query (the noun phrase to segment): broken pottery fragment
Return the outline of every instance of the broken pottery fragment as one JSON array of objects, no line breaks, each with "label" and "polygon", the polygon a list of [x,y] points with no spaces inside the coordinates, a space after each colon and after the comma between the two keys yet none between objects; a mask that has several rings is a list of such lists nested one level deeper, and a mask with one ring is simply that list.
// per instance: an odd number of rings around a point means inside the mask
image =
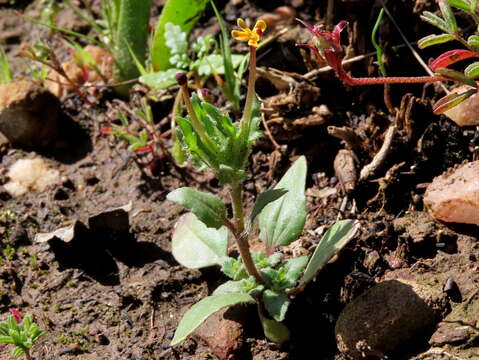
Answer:
[{"label": "broken pottery fragment", "polygon": [[5,190],[12,196],[15,197],[21,196],[30,191],[36,191],[41,192],[45,190],[48,186],[56,184],[60,181],[60,174],[58,170],[50,168],[44,160],[40,158],[34,159],[21,159],[14,163],[9,170],[8,175],[10,181],[4,185]]},{"label": "broken pottery fragment", "polygon": [[362,359],[369,356],[385,357],[389,354],[414,337],[427,336],[423,331],[438,322],[447,302],[441,290],[437,289],[411,281],[403,280],[389,280],[377,284],[347,305],[341,313],[336,324],[335,331],[338,348],[344,354],[354,359]]},{"label": "broken pottery fragment", "polygon": [[60,102],[55,96],[36,82],[24,80],[0,85],[0,131],[12,144],[29,147],[42,147],[51,143],[57,137],[60,111]]},{"label": "broken pottery fragment", "polygon": [[[479,93],[476,93],[470,97],[456,106],[445,112],[444,113],[447,117],[454,121],[457,125],[462,126],[475,126],[479,125]],[[462,92],[472,87],[465,85],[458,87],[451,91],[454,93]]]},{"label": "broken pottery fragment", "polygon": [[434,179],[427,189],[424,198],[424,202],[433,217],[441,221],[472,224],[479,224],[479,161],[474,161],[448,170],[444,173]]}]

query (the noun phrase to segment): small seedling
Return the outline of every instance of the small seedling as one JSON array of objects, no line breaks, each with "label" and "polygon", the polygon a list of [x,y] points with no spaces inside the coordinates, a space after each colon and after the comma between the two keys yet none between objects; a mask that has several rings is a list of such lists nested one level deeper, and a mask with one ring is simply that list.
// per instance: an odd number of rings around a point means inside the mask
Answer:
[{"label": "small seedling", "polygon": [[[209,168],[214,171],[222,186],[228,189],[233,210],[233,219],[228,218],[226,206],[217,196],[186,187],[177,189],[168,194],[168,199],[181,205],[191,211],[180,218],[174,230],[172,241],[172,253],[179,263],[190,268],[199,268],[218,265],[231,280],[218,287],[214,292],[191,307],[180,322],[173,338],[172,345],[179,344],[209,316],[224,307],[242,303],[256,303],[260,320],[266,337],[275,342],[282,343],[289,339],[289,330],[283,323],[292,295],[302,290],[324,265],[353,237],[359,224],[352,220],[341,221],[332,226],[320,242],[313,255],[285,259],[277,248],[288,245],[299,237],[303,229],[307,215],[305,195],[306,169],[306,158],[299,157],[275,187],[259,195],[251,213],[246,218],[244,209],[243,188],[249,156],[254,142],[262,135],[259,129],[259,103],[254,89],[256,74],[256,50],[267,26],[261,19],[251,30],[242,19],[238,19],[239,30],[234,30],[231,35],[238,40],[248,41],[250,52],[249,72],[247,92],[241,120],[236,122],[210,103],[203,101],[195,94],[190,98],[187,75],[180,73],[176,76],[189,116],[175,119],[179,127],[177,135],[184,149],[196,165]],[[265,251],[251,252],[248,241],[254,236],[257,222]],[[236,258],[228,256],[228,239],[230,235],[234,238],[240,257]]]},{"label": "small seedling", "polygon": [[24,354],[27,360],[32,360],[30,350],[37,340],[46,333],[46,332],[39,329],[37,325],[33,321],[31,315],[27,315],[23,318],[17,310],[11,309],[10,311],[12,315],[9,315],[5,322],[0,323],[0,343],[5,343],[14,345],[12,352],[12,357],[17,358]]},{"label": "small seedling", "polygon": [[478,87],[475,79],[479,77],[479,62],[472,63],[462,72],[450,69],[449,66],[466,59],[473,58],[479,58],[479,35],[471,35],[467,40],[463,38],[458,28],[455,16],[451,8],[453,6],[468,13],[479,26],[479,18],[476,13],[478,0],[439,0],[441,16],[428,12],[423,12],[422,19],[442,30],[442,34],[425,36],[417,44],[421,48],[453,41],[459,41],[466,49],[457,49],[448,51],[442,54],[429,64],[430,69],[436,73],[431,76],[407,77],[378,77],[358,78],[350,76],[343,67],[344,51],[341,44],[341,32],[347,25],[347,21],[341,21],[332,32],[323,30],[321,25],[312,26],[298,19],[314,36],[315,45],[297,44],[312,50],[318,57],[326,62],[335,72],[338,78],[345,83],[352,86],[367,85],[409,83],[424,83],[442,81],[452,81],[469,86],[466,90],[459,92],[453,92],[438,100],[434,106],[434,113],[440,114],[457,105],[471,96],[478,92]]}]

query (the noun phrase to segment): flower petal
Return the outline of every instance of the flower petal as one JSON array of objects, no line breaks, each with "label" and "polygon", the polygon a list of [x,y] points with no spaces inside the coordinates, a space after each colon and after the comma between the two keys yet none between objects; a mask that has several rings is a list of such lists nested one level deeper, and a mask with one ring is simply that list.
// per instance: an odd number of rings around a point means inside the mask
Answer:
[{"label": "flower petal", "polygon": [[256,39],[252,38],[248,41],[248,44],[249,46],[257,48],[258,46],[258,41]]},{"label": "flower petal", "polygon": [[237,26],[244,30],[245,30],[249,29],[245,22],[242,18],[238,18],[237,21]]},{"label": "flower petal", "polygon": [[241,41],[245,41],[250,39],[252,35],[245,31],[233,30],[232,29],[231,33],[232,37],[237,40]]},{"label": "flower petal", "polygon": [[259,35],[263,35],[267,27],[265,21],[260,19],[260,20],[257,21],[254,27],[254,29],[253,31]]}]

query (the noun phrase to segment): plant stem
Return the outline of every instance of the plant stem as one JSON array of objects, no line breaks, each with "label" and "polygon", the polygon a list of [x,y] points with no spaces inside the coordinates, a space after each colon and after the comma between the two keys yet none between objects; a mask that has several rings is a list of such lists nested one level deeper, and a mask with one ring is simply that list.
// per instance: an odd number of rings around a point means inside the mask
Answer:
[{"label": "plant stem", "polygon": [[355,78],[351,77],[345,73],[338,74],[340,79],[349,85],[354,86],[385,84],[415,83],[427,83],[441,81],[446,81],[451,80],[441,76],[431,76],[409,77],[382,77],[360,78]]},{"label": "plant stem", "polygon": [[243,200],[241,183],[236,183],[231,185],[230,195],[232,203],[235,226],[234,234],[242,260],[249,275],[253,276],[256,279],[257,283],[264,283],[253,261],[249,247],[248,238],[245,234],[244,230],[244,221]]},{"label": "plant stem", "polygon": [[26,360],[30,360],[32,359],[30,353],[29,354],[29,349],[25,349],[24,352],[26,359]]},{"label": "plant stem", "polygon": [[255,93],[256,68],[256,47],[250,45],[250,57],[249,70],[248,83],[247,94],[245,103],[243,111],[243,115],[241,129],[250,131],[249,130],[252,117],[252,107],[254,99]]}]

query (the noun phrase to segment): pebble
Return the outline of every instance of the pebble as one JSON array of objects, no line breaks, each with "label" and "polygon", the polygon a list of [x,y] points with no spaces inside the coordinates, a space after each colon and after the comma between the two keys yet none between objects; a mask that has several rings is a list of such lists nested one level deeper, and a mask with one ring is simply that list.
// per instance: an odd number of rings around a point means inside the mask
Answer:
[{"label": "pebble", "polygon": [[55,96],[36,82],[24,80],[0,85],[0,131],[12,144],[29,148],[44,147],[53,142],[57,138],[60,113],[60,102]]},{"label": "pebble", "polygon": [[432,183],[428,186],[424,198],[424,203],[434,218],[443,221],[448,222],[472,224],[479,224],[479,177],[477,176],[479,172],[479,161],[474,161],[449,169],[444,173],[434,179]]},{"label": "pebble", "polygon": [[441,289],[437,289],[411,281],[401,279],[384,281],[374,286],[348,304],[341,313],[336,324],[335,331],[338,348],[344,354],[354,359],[362,359],[368,356],[375,356],[384,357],[414,337],[426,336],[421,331],[438,322],[446,306],[447,302]]}]

